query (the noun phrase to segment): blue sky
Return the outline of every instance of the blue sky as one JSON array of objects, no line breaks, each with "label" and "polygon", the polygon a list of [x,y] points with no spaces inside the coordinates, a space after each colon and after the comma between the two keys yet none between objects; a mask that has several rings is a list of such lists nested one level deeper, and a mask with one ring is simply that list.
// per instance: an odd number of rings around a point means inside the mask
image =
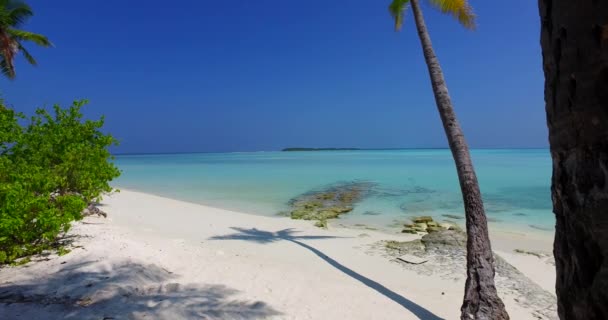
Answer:
[{"label": "blue sky", "polygon": [[[39,67],[30,67],[19,57],[16,81],[0,80],[0,89],[5,100],[16,109],[29,113],[36,107],[69,102],[79,97],[92,101],[86,112],[91,117],[106,115],[106,128],[122,141],[118,152],[254,151],[279,149],[289,146],[317,146],[373,148],[416,147],[443,147],[447,145],[436,110],[426,68],[410,11],[402,32],[395,33],[387,10],[388,0],[283,1],[275,0],[196,1],[76,0],[51,1],[29,0],[36,14],[24,29],[46,34],[55,44],[55,48],[47,49],[28,46],[39,62]],[[423,8],[436,52],[442,64],[457,113],[472,147],[547,147],[537,2],[528,0],[498,1],[471,0],[479,19],[477,31],[465,31],[451,17],[440,14],[425,4]]]}]

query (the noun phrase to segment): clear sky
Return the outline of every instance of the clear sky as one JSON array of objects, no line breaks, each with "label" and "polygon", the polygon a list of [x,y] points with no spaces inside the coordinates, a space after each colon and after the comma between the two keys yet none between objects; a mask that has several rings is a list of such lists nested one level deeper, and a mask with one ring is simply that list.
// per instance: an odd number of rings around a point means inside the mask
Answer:
[{"label": "clear sky", "polygon": [[[86,98],[92,101],[86,112],[89,116],[106,115],[106,128],[122,142],[117,152],[255,151],[279,149],[290,146],[383,148],[448,146],[436,110],[426,68],[410,11],[401,33],[395,33],[387,8],[390,0],[324,0],[296,1],[274,0],[194,1],[120,0],[28,0],[36,14],[23,29],[46,34],[56,46],[50,50],[28,45],[40,65],[32,68],[19,57],[16,81],[0,80],[0,89],[5,100],[16,109],[29,113],[36,107],[69,102],[77,98]],[[547,147],[537,2],[528,0],[498,1],[470,0],[479,18],[477,31],[466,31],[449,16],[442,15],[425,4],[423,8],[436,52],[441,62],[458,115],[472,147]]]}]

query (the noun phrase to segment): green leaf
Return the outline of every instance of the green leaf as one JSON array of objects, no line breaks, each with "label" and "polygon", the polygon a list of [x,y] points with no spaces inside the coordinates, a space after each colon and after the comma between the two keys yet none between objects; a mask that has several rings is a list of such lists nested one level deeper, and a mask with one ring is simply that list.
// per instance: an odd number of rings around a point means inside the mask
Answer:
[{"label": "green leaf", "polygon": [[389,12],[393,18],[395,22],[395,30],[398,31],[401,29],[403,24],[405,12],[407,8],[409,5],[409,0],[393,0],[391,4],[389,6]]},{"label": "green leaf", "polygon": [[19,45],[19,49],[26,59],[31,65],[37,65],[37,63],[36,61],[30,53],[20,44]]},{"label": "green leaf", "polygon": [[8,29],[7,32],[15,39],[22,41],[28,41],[33,42],[41,46],[46,47],[50,47],[54,45],[48,40],[48,38],[42,35],[22,30],[12,29]]},{"label": "green leaf", "polygon": [[3,41],[0,41],[0,71],[3,75],[12,80],[16,78],[14,60],[18,52],[22,52],[27,60],[30,64],[36,65],[36,61],[28,51],[23,47],[23,42],[32,42],[40,46],[49,47],[53,46],[47,37],[43,35],[19,29],[33,14],[32,9],[25,2],[16,0],[0,0],[0,31]]},{"label": "green leaf", "polygon": [[467,0],[429,0],[432,5],[439,9],[442,13],[449,14],[456,18],[461,24],[467,28],[471,29],[475,29],[475,21],[476,17],[471,6],[469,4]]},{"label": "green leaf", "polygon": [[85,100],[75,101],[69,108],[54,107],[54,112],[50,113],[45,109],[37,109],[28,123],[23,122],[24,116],[6,107],[0,101],[0,264],[12,262],[19,258],[54,248],[58,237],[68,231],[73,221],[82,219],[82,210],[92,201],[111,191],[110,181],[119,176],[120,172],[111,160],[111,155],[108,148],[117,142],[112,136],[102,132],[103,121],[84,120],[81,110],[86,104]]}]

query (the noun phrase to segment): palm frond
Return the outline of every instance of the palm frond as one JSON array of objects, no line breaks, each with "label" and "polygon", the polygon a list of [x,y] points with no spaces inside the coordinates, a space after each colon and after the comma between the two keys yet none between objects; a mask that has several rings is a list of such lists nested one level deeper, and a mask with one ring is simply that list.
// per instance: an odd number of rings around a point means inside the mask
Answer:
[{"label": "palm frond", "polygon": [[12,0],[8,2],[6,7],[7,13],[7,17],[12,27],[18,27],[24,23],[27,19],[33,16],[33,12],[30,6],[25,3],[21,1]]},{"label": "palm frond", "polygon": [[14,58],[19,51],[22,52],[26,60],[33,65],[38,64],[33,57],[25,48],[22,44],[23,41],[30,41],[44,47],[49,47],[53,45],[45,36],[27,31],[16,29],[30,18],[34,14],[30,6],[21,0],[0,0],[0,33],[2,41],[0,43],[0,73],[13,80],[16,76],[14,64]]},{"label": "palm frond", "polygon": [[467,0],[429,0],[431,4],[437,8],[443,13],[450,14],[456,18],[464,27],[471,29],[475,29],[475,19],[476,17],[471,6],[469,4]]},{"label": "palm frond", "polygon": [[394,19],[395,21],[395,31],[399,31],[402,27],[406,10],[409,5],[409,0],[393,0],[391,4],[389,6],[389,12]]},{"label": "palm frond", "polygon": [[24,56],[27,61],[32,65],[36,66],[37,64],[37,62],[31,54],[20,44],[18,46],[19,50]]},{"label": "palm frond", "polygon": [[50,47],[54,45],[48,40],[48,38],[42,35],[26,31],[15,29],[8,29],[7,32],[15,39],[22,41],[30,41],[44,47]]},{"label": "palm frond", "polygon": [[8,78],[12,80],[15,78],[15,71],[13,67],[9,64],[5,58],[5,57],[2,56],[0,60],[0,73],[1,73]]}]

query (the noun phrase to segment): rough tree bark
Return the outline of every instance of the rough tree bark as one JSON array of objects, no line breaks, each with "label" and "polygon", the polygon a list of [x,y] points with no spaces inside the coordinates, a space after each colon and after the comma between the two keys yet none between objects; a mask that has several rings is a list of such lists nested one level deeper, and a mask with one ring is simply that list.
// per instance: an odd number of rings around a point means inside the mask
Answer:
[{"label": "rough tree bark", "polygon": [[502,301],[498,296],[494,282],[495,271],[492,251],[488,231],[487,222],[477,178],[474,169],[467,144],[453,108],[441,67],[433,49],[431,41],[418,0],[411,0],[411,4],[419,37],[428,69],[437,106],[455,163],[463,197],[466,218],[467,240],[467,277],[463,304],[461,310],[461,319],[500,320],[509,318]]},{"label": "rough tree bark", "polygon": [[556,290],[558,301],[558,312],[561,319],[608,319],[608,0],[539,0],[541,23],[541,40],[545,81],[545,97],[550,146],[553,163],[552,192],[553,208],[556,218],[556,228],[554,250],[557,271]]}]

